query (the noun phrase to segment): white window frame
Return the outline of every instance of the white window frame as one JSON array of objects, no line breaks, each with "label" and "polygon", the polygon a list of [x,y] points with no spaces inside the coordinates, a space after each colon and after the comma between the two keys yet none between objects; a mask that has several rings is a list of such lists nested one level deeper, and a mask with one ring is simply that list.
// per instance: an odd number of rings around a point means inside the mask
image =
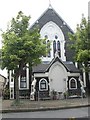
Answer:
[{"label": "white window frame", "polygon": [[[20,85],[20,89],[27,89],[27,81],[26,77],[23,77],[21,78],[20,76]],[[26,87],[21,87],[21,82],[26,84]],[[22,79],[23,78],[23,80],[21,80]]]},{"label": "white window frame", "polygon": [[[20,75],[19,78],[19,90],[25,90],[29,89],[29,68],[26,68],[26,76],[23,77],[26,77],[26,83],[27,87],[23,88],[20,86],[20,85],[21,79],[20,81],[21,77]],[[30,66],[28,64],[25,66]]]},{"label": "white window frame", "polygon": [[[39,82],[39,91],[47,91],[48,89],[48,83],[46,79],[44,78],[42,78]],[[43,80],[46,82],[46,89],[41,89],[40,85],[41,86],[42,79]]]},{"label": "white window frame", "polygon": [[[77,80],[75,78],[71,78],[69,81],[69,89],[77,89]],[[75,82],[75,88],[72,88],[71,85],[71,81],[74,80]]]}]

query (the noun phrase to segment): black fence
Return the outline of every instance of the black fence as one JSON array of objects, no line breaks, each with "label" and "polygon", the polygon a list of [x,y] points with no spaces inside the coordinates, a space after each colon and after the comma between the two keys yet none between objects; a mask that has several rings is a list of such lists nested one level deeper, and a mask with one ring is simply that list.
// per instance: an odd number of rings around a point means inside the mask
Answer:
[{"label": "black fence", "polygon": [[[51,93],[46,92],[42,91],[43,92],[39,91],[37,92],[36,92],[32,95],[28,92],[24,93],[26,92],[20,92],[19,95],[19,99],[29,99],[34,98],[32,100],[38,101],[39,100],[54,100],[65,99],[69,99],[71,95],[73,98],[73,96],[76,97],[74,96],[78,97],[82,97],[82,95],[80,91],[78,92],[73,91],[75,92],[72,91],[67,91],[63,93],[61,92],[52,91]],[[2,99],[8,100],[9,99],[15,99],[16,97],[16,95],[15,94],[10,96],[10,94],[8,91],[4,93],[2,91]]]}]

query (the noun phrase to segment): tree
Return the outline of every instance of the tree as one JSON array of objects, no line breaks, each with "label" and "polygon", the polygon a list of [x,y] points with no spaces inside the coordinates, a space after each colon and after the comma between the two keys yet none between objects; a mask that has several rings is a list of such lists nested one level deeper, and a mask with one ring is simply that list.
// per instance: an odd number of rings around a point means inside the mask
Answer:
[{"label": "tree", "polygon": [[46,39],[41,39],[38,27],[31,30],[30,28],[29,30],[29,24],[30,16],[25,16],[21,10],[16,17],[17,18],[12,18],[12,19],[9,26],[8,26],[6,31],[2,33],[2,41],[3,45],[1,50],[2,52],[2,69],[6,68],[8,70],[14,70],[15,87],[16,89],[16,100],[19,100],[19,92],[18,79],[21,74],[21,72],[23,69],[24,66],[25,68],[28,63],[31,69],[33,65],[38,64],[41,60],[40,58],[44,55],[45,55],[48,50],[46,49],[47,47],[45,43]]},{"label": "tree", "polygon": [[86,19],[83,14],[82,17],[80,25],[78,23],[75,34],[69,34],[69,36],[70,40],[74,41],[74,43],[71,47],[71,49],[74,49],[75,51],[75,59],[78,63],[82,65],[82,66],[86,72],[87,76],[87,86],[89,81],[88,72],[90,71],[90,67],[87,65],[89,65],[90,57],[90,22],[87,20]]}]

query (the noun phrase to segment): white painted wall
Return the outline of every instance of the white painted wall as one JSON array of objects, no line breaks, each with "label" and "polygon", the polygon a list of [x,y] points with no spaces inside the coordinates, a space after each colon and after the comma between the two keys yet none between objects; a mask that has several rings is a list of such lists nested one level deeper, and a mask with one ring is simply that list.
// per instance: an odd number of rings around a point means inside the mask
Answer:
[{"label": "white painted wall", "polygon": [[5,79],[1,74],[0,77],[0,90],[3,89],[3,86],[6,80]]},{"label": "white painted wall", "polygon": [[61,63],[57,62],[55,63],[54,63],[50,69],[49,75],[50,87],[50,91],[54,90],[58,92],[65,92],[67,89],[66,85],[67,79],[67,71],[66,70]]},{"label": "white painted wall", "polygon": [[[12,87],[13,89],[14,87],[14,79],[11,74],[12,73],[11,69],[9,72],[10,76],[9,75],[10,79],[10,84],[9,82],[10,88]],[[13,81],[11,80],[12,78],[13,80]]]},{"label": "white painted wall", "polygon": [[[64,61],[66,61],[65,52],[64,45],[65,47],[65,40],[64,35],[62,31],[57,25],[57,24],[51,21],[47,23],[46,23],[42,28],[40,32],[41,36],[41,38],[45,38],[45,34],[46,35],[48,36],[48,40],[52,41],[51,42],[51,57],[50,58],[48,57],[44,57],[43,56],[42,61],[51,61],[53,58],[53,41],[55,40],[57,42],[59,40],[60,41],[61,55],[61,59]],[[55,35],[59,36],[58,37],[58,39],[56,39],[55,39]]]}]

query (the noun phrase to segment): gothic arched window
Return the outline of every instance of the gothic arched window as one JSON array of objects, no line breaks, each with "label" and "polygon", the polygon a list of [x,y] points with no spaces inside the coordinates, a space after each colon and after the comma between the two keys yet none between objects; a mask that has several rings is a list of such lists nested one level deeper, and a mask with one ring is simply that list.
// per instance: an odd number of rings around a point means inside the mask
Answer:
[{"label": "gothic arched window", "polygon": [[[42,43],[46,45],[46,41],[45,41]],[[42,57],[46,57],[46,53],[45,55]]]},{"label": "gothic arched window", "polygon": [[53,44],[53,56],[55,56],[56,48],[56,41],[54,39]]},{"label": "gothic arched window", "polygon": [[57,41],[57,49],[59,57],[61,56],[60,51],[60,41]]},{"label": "gothic arched window", "polygon": [[75,78],[71,78],[69,81],[69,88],[72,89],[77,89],[77,82]]},{"label": "gothic arched window", "polygon": [[48,39],[47,42],[47,46],[48,44],[47,49],[49,49],[48,55],[46,56],[51,57],[50,47],[50,43],[49,45],[50,41]]},{"label": "gothic arched window", "polygon": [[39,81],[39,90],[43,91],[44,90],[48,90],[48,87],[47,80],[43,78]]}]

